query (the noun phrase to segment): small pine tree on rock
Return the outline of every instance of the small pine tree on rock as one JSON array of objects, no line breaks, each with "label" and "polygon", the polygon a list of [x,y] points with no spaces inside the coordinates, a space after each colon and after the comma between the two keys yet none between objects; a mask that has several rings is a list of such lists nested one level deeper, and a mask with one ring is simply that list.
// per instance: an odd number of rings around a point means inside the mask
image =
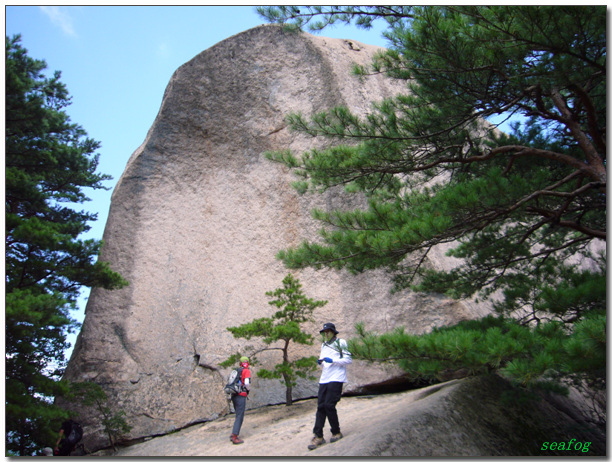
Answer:
[{"label": "small pine tree on rock", "polygon": [[[316,369],[316,356],[305,357],[289,360],[289,347],[291,342],[306,345],[313,345],[313,337],[301,329],[301,324],[313,321],[312,314],[315,309],[325,305],[328,301],[320,301],[309,298],[303,293],[301,283],[289,273],[283,280],[282,287],[270,292],[266,292],[267,296],[272,298],[269,304],[279,309],[271,317],[259,318],[236,327],[226,328],[237,338],[249,339],[260,336],[264,344],[271,345],[250,354],[251,358],[264,351],[277,350],[282,351],[282,362],[278,363],[272,370],[262,369],[257,370],[257,378],[280,379],[286,388],[286,406],[292,405],[292,391],[298,377],[312,379],[311,373]],[[236,358],[242,355],[237,353],[219,365],[226,367],[236,363]]]},{"label": "small pine tree on rock", "polygon": [[108,437],[108,441],[114,452],[117,451],[116,446],[117,442],[131,431],[132,428],[125,419],[126,415],[125,411],[114,412],[107,403],[108,397],[101,386],[94,382],[73,382],[70,387],[70,392],[68,396],[71,400],[82,403],[82,405],[95,408],[99,413],[101,417],[101,422],[104,431]]}]

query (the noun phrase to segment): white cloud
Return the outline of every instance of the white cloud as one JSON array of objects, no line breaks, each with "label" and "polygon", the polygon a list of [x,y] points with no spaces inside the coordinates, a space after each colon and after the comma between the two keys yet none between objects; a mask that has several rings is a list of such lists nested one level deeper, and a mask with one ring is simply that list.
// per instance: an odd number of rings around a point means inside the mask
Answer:
[{"label": "white cloud", "polygon": [[73,25],[73,20],[67,12],[62,8],[58,6],[39,6],[40,10],[49,17],[52,23],[58,26],[62,29],[64,33],[70,36],[75,36],[77,35]]}]

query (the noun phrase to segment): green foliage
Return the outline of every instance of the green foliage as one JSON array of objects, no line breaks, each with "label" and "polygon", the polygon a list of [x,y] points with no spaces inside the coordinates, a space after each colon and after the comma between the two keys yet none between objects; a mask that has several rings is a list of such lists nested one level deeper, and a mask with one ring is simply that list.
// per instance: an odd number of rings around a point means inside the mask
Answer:
[{"label": "green foliage", "polygon": [[108,397],[100,385],[94,382],[75,382],[70,385],[70,390],[68,397],[70,400],[78,402],[85,406],[93,406],[100,413],[102,426],[109,439],[109,443],[114,450],[116,450],[115,446],[121,437],[129,433],[132,428],[125,420],[125,411],[120,411],[115,414],[107,404]]},{"label": "green foliage", "polygon": [[[266,347],[254,352],[248,352],[251,362],[255,361],[258,354],[264,351],[275,350],[281,350],[283,357],[281,363],[276,364],[273,370],[259,369],[257,373],[258,377],[270,379],[280,379],[286,388],[286,405],[292,405],[292,389],[296,384],[296,378],[311,378],[311,374],[316,368],[316,357],[303,357],[292,360],[289,359],[289,346],[291,342],[306,345],[313,345],[313,336],[301,330],[301,324],[313,321],[312,314],[315,309],[325,305],[328,301],[319,301],[306,297],[302,290],[302,284],[289,273],[283,280],[283,286],[271,292],[266,292],[267,296],[273,298],[268,303],[278,309],[271,317],[259,318],[236,327],[228,327],[227,330],[231,332],[235,338],[241,338],[250,339],[254,337],[259,337],[265,345],[281,345],[277,347]],[[226,367],[236,364],[243,353],[236,353],[219,365]]]},{"label": "green foliage", "polygon": [[236,353],[232,355],[226,360],[219,363],[219,366],[225,368],[234,366],[240,362],[239,360],[241,356],[246,356],[250,358],[250,364],[252,365],[257,364],[257,359],[252,353],[251,349],[245,347],[244,351]]},{"label": "green foliage", "polygon": [[303,357],[293,361],[279,363],[275,365],[273,370],[260,369],[257,374],[258,377],[268,379],[281,379],[281,381],[288,389],[294,387],[296,384],[296,378],[310,379],[314,378],[309,374],[315,370],[316,370],[316,356],[312,356],[308,357]]},{"label": "green foliage", "polygon": [[71,123],[64,109],[70,102],[66,88],[60,81],[60,73],[56,72],[52,78],[45,78],[42,72],[46,66],[45,62],[30,58],[17,37],[6,38],[6,58],[5,211],[6,367],[6,448],[20,455],[31,455],[35,448],[48,446],[56,429],[51,428],[52,422],[66,418],[68,414],[52,404],[52,397],[65,393],[65,386],[58,381],[65,364],[66,335],[76,328],[77,324],[69,315],[75,307],[80,288],[98,286],[110,289],[123,286],[126,282],[105,263],[96,260],[101,243],[94,240],[79,240],[78,236],[89,229],[87,222],[97,219],[95,214],[74,210],[73,205],[88,200],[82,188],[103,188],[101,182],[111,177],[95,173],[99,156],[93,154],[100,144],[89,138],[81,127]]},{"label": "green foliage", "polygon": [[[344,107],[322,108],[310,118],[294,113],[286,117],[292,131],[326,139],[331,147],[300,152],[267,153],[267,158],[290,167],[299,179],[295,187],[302,194],[344,185],[347,194],[362,194],[368,205],[356,210],[313,210],[313,216],[323,224],[319,239],[280,251],[277,256],[290,268],[343,268],[355,273],[383,267],[393,273],[394,288],[440,293],[456,298],[471,296],[487,299],[495,292],[494,305],[504,325],[489,325],[489,319],[476,329],[439,330],[418,339],[395,332],[394,342],[389,338],[361,337],[361,348],[383,348],[375,357],[397,357],[414,374],[436,374],[445,367],[465,367],[476,374],[499,369],[522,383],[532,383],[552,371],[571,375],[581,370],[569,354],[584,347],[594,360],[585,361],[581,373],[602,376],[602,356],[591,351],[596,331],[588,328],[593,323],[601,328],[602,321],[589,315],[606,309],[606,262],[604,244],[606,237],[606,9],[602,6],[385,6],[269,7],[257,10],[268,20],[317,31],[338,22],[369,28],[376,19],[386,20],[389,49],[378,54],[371,65],[354,68],[358,79],[379,73],[406,83],[406,92],[374,104],[369,114],[360,117]],[[458,265],[448,271],[437,271],[427,264],[431,250],[452,243],[449,254]],[[490,120],[501,121],[516,117],[511,134],[501,133]]]},{"label": "green foliage", "polygon": [[467,375],[481,375],[496,371],[523,386],[534,386],[561,391],[558,380],[559,374],[570,376],[589,374],[593,377],[605,375],[606,355],[606,311],[591,312],[570,329],[564,323],[552,321],[533,327],[519,324],[511,319],[489,316],[479,320],[461,322],[454,326],[434,329],[431,333],[420,335],[407,334],[402,327],[390,332],[378,335],[366,331],[362,324],[356,325],[358,336],[350,340],[349,345],[355,358],[379,361],[395,361],[415,378],[439,379],[441,375],[450,371],[464,370]]},{"label": "green foliage", "polygon": [[411,18],[411,7],[406,6],[289,6],[280,6],[276,7],[257,7],[257,12],[272,23],[278,22],[285,23],[289,29],[298,30],[306,26],[313,32],[319,31],[338,22],[348,24],[354,22],[357,26],[367,29],[371,28],[374,20],[383,18],[390,24],[394,24],[403,19]]},{"label": "green foliage", "polygon": [[[346,108],[326,108],[308,120],[298,113],[287,116],[292,129],[314,136],[348,141],[359,140],[360,144],[299,153],[268,153],[268,157],[292,168],[300,178],[299,191],[321,191],[337,185],[346,185],[348,191],[367,194],[369,202],[366,210],[314,212],[315,217],[327,226],[321,231],[323,243],[304,242],[301,246],[279,252],[279,257],[291,268],[328,266],[359,272],[380,266],[393,270],[397,289],[409,287],[441,291],[457,297],[506,287],[509,273],[528,273],[552,255],[562,261],[579,252],[589,253],[588,243],[594,239],[605,239],[605,57],[605,8],[595,7],[467,7],[284,7],[259,9],[267,19],[317,29],[338,21],[367,25],[377,18],[388,20],[390,49],[378,56],[370,69],[361,69],[362,74],[383,73],[405,81],[411,91],[376,104],[371,115],[359,117]],[[448,277],[424,269],[423,258],[434,246],[459,240],[462,244],[452,252],[467,263]],[[500,133],[482,119],[497,115],[523,115],[527,121],[511,137]]]}]

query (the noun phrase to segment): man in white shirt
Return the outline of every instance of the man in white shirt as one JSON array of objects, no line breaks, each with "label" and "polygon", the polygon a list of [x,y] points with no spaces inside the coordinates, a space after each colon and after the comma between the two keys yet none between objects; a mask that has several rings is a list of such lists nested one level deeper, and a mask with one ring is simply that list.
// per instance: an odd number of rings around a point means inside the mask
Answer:
[{"label": "man in white shirt", "polygon": [[323,369],[319,383],[318,404],[312,441],[308,448],[312,450],[326,442],[323,436],[323,429],[326,419],[329,420],[332,436],[329,442],[335,442],[343,437],[340,429],[336,406],[341,397],[343,384],[347,381],[346,366],[353,362],[345,340],[336,338],[338,332],[333,323],[325,323],[320,333],[323,335],[324,341],[321,347],[321,353],[317,362]]}]

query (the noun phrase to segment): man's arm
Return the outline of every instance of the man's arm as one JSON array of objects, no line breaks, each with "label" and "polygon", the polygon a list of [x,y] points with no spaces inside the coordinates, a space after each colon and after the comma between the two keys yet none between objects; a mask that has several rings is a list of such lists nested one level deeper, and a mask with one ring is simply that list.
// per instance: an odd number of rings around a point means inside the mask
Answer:
[{"label": "man's arm", "polygon": [[59,449],[59,445],[62,439],[64,433],[64,429],[62,427],[59,432],[59,437],[54,448],[55,450]]},{"label": "man's arm", "polygon": [[251,377],[251,373],[249,369],[245,369],[243,372],[244,377],[243,378],[243,387],[248,391],[246,392],[250,392],[250,385]]}]

